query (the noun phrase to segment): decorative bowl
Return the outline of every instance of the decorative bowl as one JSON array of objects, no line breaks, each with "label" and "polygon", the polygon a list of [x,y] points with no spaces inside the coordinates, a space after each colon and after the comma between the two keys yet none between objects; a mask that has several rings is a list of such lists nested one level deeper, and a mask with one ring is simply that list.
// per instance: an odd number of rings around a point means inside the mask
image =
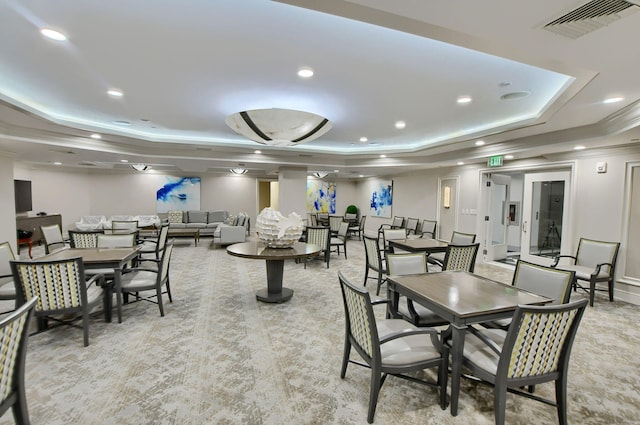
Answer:
[{"label": "decorative bowl", "polygon": [[293,212],[286,217],[276,210],[266,207],[258,216],[256,222],[256,229],[260,240],[272,248],[286,248],[290,247],[299,240],[302,234],[304,226],[301,218],[297,213]]}]

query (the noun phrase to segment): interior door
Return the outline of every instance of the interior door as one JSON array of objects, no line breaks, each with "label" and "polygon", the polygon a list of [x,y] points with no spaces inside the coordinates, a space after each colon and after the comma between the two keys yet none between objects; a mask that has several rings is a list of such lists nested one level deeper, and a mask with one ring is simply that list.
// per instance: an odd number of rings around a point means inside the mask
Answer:
[{"label": "interior door", "polygon": [[521,235],[521,259],[541,264],[549,265],[553,262],[553,258],[560,253],[566,242],[568,234],[567,217],[567,208],[569,204],[570,184],[570,171],[554,171],[556,172],[532,173],[525,174],[524,181],[523,207]]},{"label": "interior door", "polygon": [[508,208],[510,196],[511,177],[506,175],[492,174],[486,174],[486,180],[485,187],[488,192],[486,198],[488,200],[486,220],[484,248],[486,250],[485,261],[492,261],[505,259],[507,256],[508,214]]}]

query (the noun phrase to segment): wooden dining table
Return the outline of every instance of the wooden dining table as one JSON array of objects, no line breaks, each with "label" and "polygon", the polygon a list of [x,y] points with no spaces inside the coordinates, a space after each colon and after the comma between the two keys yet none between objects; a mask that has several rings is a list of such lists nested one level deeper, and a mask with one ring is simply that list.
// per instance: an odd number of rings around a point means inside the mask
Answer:
[{"label": "wooden dining table", "polygon": [[[40,260],[64,260],[78,257],[82,258],[84,266],[86,270],[97,269],[114,269],[114,281],[113,285],[116,295],[116,306],[118,318],[118,322],[121,323],[122,319],[121,311],[122,307],[121,280],[121,271],[130,262],[137,257],[140,247],[129,247],[125,248],[65,248],[55,251],[40,258]],[[107,320],[110,321],[111,317],[111,312],[107,311]],[[111,305],[111,299],[107,304]]]},{"label": "wooden dining table", "polygon": [[426,238],[407,238],[405,239],[392,239],[388,241],[392,253],[396,248],[404,251],[413,252],[424,252],[428,254],[439,252],[445,252],[449,243],[440,241],[436,239]]},{"label": "wooden dining table", "polygon": [[452,360],[451,367],[451,397],[450,410],[453,417],[457,414],[465,335],[467,327],[472,324],[511,317],[518,305],[543,305],[552,301],[551,299],[508,285],[464,271],[445,271],[401,276],[388,276],[388,282],[391,299],[389,315],[397,318],[397,308],[400,294],[426,307],[450,323]]}]

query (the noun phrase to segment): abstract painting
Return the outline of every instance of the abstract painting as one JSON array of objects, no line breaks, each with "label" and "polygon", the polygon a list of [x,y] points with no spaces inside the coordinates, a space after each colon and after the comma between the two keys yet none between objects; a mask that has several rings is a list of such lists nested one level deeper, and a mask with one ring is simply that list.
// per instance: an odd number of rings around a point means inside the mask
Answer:
[{"label": "abstract painting", "polygon": [[371,194],[370,201],[370,215],[386,218],[391,218],[392,212],[392,197],[393,181],[378,181],[374,183],[374,187]]},{"label": "abstract painting", "polygon": [[179,177],[165,176],[166,183],[157,190],[156,199],[156,208],[158,213],[163,213],[174,210],[200,210],[200,187],[201,177]]},{"label": "abstract painting", "polygon": [[336,184],[334,183],[312,180],[307,180],[307,212],[326,212],[330,214],[336,214]]}]

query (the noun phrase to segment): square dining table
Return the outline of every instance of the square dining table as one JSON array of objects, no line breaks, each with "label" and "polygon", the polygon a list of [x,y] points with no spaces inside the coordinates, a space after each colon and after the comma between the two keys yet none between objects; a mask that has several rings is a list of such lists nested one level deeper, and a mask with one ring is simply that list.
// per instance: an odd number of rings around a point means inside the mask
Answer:
[{"label": "square dining table", "polygon": [[[121,307],[122,309],[122,296],[120,288],[121,274],[122,269],[138,255],[139,247],[129,247],[125,248],[65,248],[55,251],[40,258],[40,260],[62,260],[81,257],[86,270],[95,269],[114,269],[114,287],[116,295],[118,322],[122,323]],[[107,320],[111,321],[111,312],[107,311]],[[111,304],[109,299],[109,305]]]},{"label": "square dining table", "polygon": [[424,252],[428,254],[439,252],[445,252],[448,246],[448,243],[440,241],[436,239],[426,238],[408,238],[404,239],[393,239],[388,241],[391,251],[397,248],[404,251],[413,252]]},{"label": "square dining table", "polygon": [[458,402],[461,376],[465,333],[468,325],[504,318],[511,317],[518,305],[543,305],[552,301],[551,299],[508,285],[464,271],[444,271],[429,273],[400,276],[388,276],[389,288],[392,301],[389,307],[391,317],[397,317],[397,310],[399,295],[403,295],[428,308],[450,323],[452,364],[451,383],[451,400],[450,411],[453,416],[457,415]]}]

